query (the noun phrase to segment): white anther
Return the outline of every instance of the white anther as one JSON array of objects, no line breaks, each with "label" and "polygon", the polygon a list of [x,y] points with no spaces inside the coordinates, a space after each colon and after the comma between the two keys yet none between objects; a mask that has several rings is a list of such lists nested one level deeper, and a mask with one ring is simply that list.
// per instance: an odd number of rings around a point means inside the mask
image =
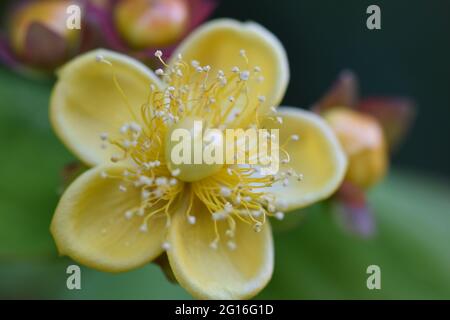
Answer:
[{"label": "white anther", "polygon": [[280,211],[279,211],[275,213],[275,218],[279,220],[283,220],[284,218],[284,213]]},{"label": "white anther", "polygon": [[171,92],[175,91],[175,87],[171,86],[170,86],[166,89]]},{"label": "white anther", "polygon": [[223,70],[218,70],[218,74],[217,72],[219,78],[224,77],[225,74],[224,74]]},{"label": "white anther", "polygon": [[221,195],[225,197],[227,197],[231,196],[231,190],[229,188],[225,187],[221,187],[220,192]]},{"label": "white anther", "polygon": [[202,73],[203,72],[203,68],[200,66],[196,67],[195,69],[198,73]]},{"label": "white anther", "polygon": [[226,204],[225,202],[224,209],[226,213],[232,213],[234,209],[232,204],[228,202]]},{"label": "white anther", "polygon": [[166,177],[158,177],[155,182],[157,186],[162,186],[167,185],[167,181],[168,182]]},{"label": "white anther", "polygon": [[108,138],[108,133],[101,133],[100,135],[100,139],[103,141],[106,141]]},{"label": "white anther", "polygon": [[295,134],[291,135],[291,140],[294,141],[298,141],[299,139],[299,135]]},{"label": "white anther", "polygon": [[141,175],[140,177],[139,175],[139,183],[144,185],[151,186],[153,183],[153,178]]},{"label": "white anther", "polygon": [[142,199],[144,199],[144,200],[149,198],[151,193],[147,190],[142,190],[141,195]]},{"label": "white anther", "polygon": [[140,125],[135,122],[131,122],[129,125],[129,127],[131,131],[136,133],[140,133],[142,129]]},{"label": "white anther", "polygon": [[211,69],[212,68],[208,65],[207,65],[203,67],[203,69],[205,72],[209,72]]},{"label": "white anther", "polygon": [[230,102],[234,102],[235,98],[233,96],[229,96],[228,99]]},{"label": "white anther", "polygon": [[125,149],[129,149],[132,144],[133,143],[129,140],[124,140],[122,144],[122,145]]},{"label": "white anther", "polygon": [[261,72],[261,68],[259,66],[255,66],[254,68],[254,72],[257,73]]},{"label": "white anther", "polygon": [[155,196],[155,197],[159,198],[163,196],[164,193],[162,192],[164,191],[159,188],[158,188],[156,189],[155,189],[153,193]]},{"label": "white anther", "polygon": [[160,68],[156,70],[155,73],[155,74],[160,76],[163,75],[164,75],[164,73],[163,69]]},{"label": "white anther", "polygon": [[130,219],[133,217],[134,213],[132,210],[127,210],[124,214],[125,218],[129,220]]},{"label": "white anther", "polygon": [[124,134],[128,132],[129,128],[129,124],[126,124],[122,125],[120,129],[120,133]]},{"label": "white anther", "polygon": [[262,102],[260,103],[265,102],[265,96],[260,95],[261,96],[258,96],[259,103],[260,102]]},{"label": "white anther", "polygon": [[228,175],[233,175],[233,172],[231,168],[227,168],[227,171]]},{"label": "white anther", "polygon": [[240,72],[240,78],[242,81],[246,81],[248,80],[250,75],[249,71],[245,70],[245,71]]},{"label": "white anther", "polygon": [[191,62],[191,66],[195,68],[199,67],[200,64],[199,63],[197,60],[192,60]]},{"label": "white anther", "polygon": [[231,250],[235,250],[237,246],[236,247],[236,243],[232,241],[228,241],[227,244],[228,248]]},{"label": "white anther", "polygon": [[212,214],[212,219],[215,221],[223,220],[225,218],[225,214],[224,211],[217,211]]},{"label": "white anther", "polygon": [[172,175],[172,176],[176,177],[177,176],[181,173],[181,169],[179,168],[174,169],[171,173]]},{"label": "white anther", "polygon": [[173,186],[177,185],[178,181],[176,178],[171,178],[169,182],[170,185]]},{"label": "white anther", "polygon": [[272,213],[275,212],[276,209],[274,205],[273,204],[269,204],[268,207],[268,211]]},{"label": "white anther", "polygon": [[127,188],[123,185],[119,185],[119,190],[122,192],[126,192],[127,190]]},{"label": "white anther", "polygon": [[171,246],[169,242],[165,241],[164,243],[163,241],[162,247],[165,251],[166,249],[166,251],[171,249]]},{"label": "white anther", "polygon": [[260,217],[262,215],[262,211],[260,210],[255,210],[251,212],[252,216],[256,218]]},{"label": "white anther", "polygon": [[139,230],[142,232],[146,232],[148,231],[148,227],[146,223],[144,223],[140,226]]},{"label": "white anther", "polygon": [[279,124],[282,124],[283,122],[283,118],[279,116],[278,117],[277,115],[276,120]]},{"label": "white anther", "polygon": [[194,216],[189,215],[187,219],[188,219],[189,224],[193,225],[194,224],[196,223],[196,217]]},{"label": "white anther", "polygon": [[303,174],[298,174],[297,176],[297,180],[300,181],[302,181],[304,177]]},{"label": "white anther", "polygon": [[216,250],[218,248],[218,244],[217,240],[213,240],[215,241],[212,241],[209,245],[211,249]]},{"label": "white anther", "polygon": [[240,70],[237,66],[233,66],[235,67],[232,67],[231,71],[234,73],[238,73]]},{"label": "white anther", "polygon": [[246,51],[243,49],[240,50],[240,55],[241,57],[245,57],[246,55]]},{"label": "white anther", "polygon": [[254,231],[257,232],[261,232],[262,228],[262,223],[258,221],[259,222],[256,222],[253,226]]},{"label": "white anther", "polygon": [[162,57],[162,51],[158,50],[156,50],[154,54],[155,57],[160,58]]},{"label": "white anther", "polygon": [[271,106],[273,107],[270,107],[270,109],[273,113],[277,113],[277,108],[275,106]]}]

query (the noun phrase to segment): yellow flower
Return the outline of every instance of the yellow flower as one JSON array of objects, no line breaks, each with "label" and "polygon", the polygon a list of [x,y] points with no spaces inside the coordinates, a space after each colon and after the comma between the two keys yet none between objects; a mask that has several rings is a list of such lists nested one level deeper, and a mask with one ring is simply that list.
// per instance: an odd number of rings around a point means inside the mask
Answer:
[{"label": "yellow flower", "polygon": [[[241,23],[227,18],[204,24],[184,41],[166,64],[159,51],[154,53],[166,67],[154,73],[138,62],[121,54],[100,50],[84,54],[62,68],[51,98],[51,121],[58,136],[81,160],[93,167],[74,181],[63,194],[52,221],[51,230],[60,252],[87,266],[105,271],[120,272],[144,265],[165,252],[177,282],[196,297],[222,299],[250,298],[259,292],[271,278],[274,260],[272,236],[268,217],[282,218],[285,211],[303,207],[327,197],[340,185],[346,170],[346,157],[330,127],[319,117],[310,112],[286,107],[276,109],[286,91],[289,75],[286,53],[276,37],[256,23]],[[191,164],[175,168],[167,155],[167,136],[176,125],[190,130],[192,119],[202,119],[205,126],[223,128],[280,128],[282,163],[280,171],[277,175],[259,174],[256,166]]]}]

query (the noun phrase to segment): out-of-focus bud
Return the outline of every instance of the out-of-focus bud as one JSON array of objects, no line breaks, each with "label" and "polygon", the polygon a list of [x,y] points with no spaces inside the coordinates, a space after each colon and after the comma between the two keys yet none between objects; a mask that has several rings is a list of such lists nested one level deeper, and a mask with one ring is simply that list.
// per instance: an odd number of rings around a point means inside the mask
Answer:
[{"label": "out-of-focus bud", "polygon": [[341,143],[349,159],[349,163],[346,180],[361,188],[366,189],[378,182],[386,174],[388,163],[388,154],[382,128],[375,118],[347,108],[340,108],[338,107],[324,113],[324,117],[333,129]]},{"label": "out-of-focus bud", "polygon": [[140,49],[148,47],[163,46],[171,44],[178,40],[187,30],[189,19],[189,8],[186,0],[120,0],[114,8],[114,19],[117,29],[124,40],[131,46],[136,49]]},{"label": "out-of-focus bud", "polygon": [[16,55],[22,60],[32,65],[45,68],[51,68],[63,62],[74,49],[78,46],[80,38],[80,34],[79,30],[67,28],[67,9],[74,1],[39,0],[41,1],[29,1],[24,3],[14,10],[10,16],[9,33],[10,45]]}]

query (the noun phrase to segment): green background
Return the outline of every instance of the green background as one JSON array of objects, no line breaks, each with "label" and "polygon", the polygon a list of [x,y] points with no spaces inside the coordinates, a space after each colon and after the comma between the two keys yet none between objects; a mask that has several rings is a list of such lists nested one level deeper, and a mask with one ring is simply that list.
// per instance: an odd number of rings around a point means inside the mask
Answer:
[{"label": "green background", "polygon": [[[276,263],[273,279],[257,298],[322,299],[326,298],[379,299],[415,299],[450,298],[450,203],[448,138],[450,129],[446,122],[449,116],[450,94],[448,87],[450,72],[448,35],[449,31],[450,2],[446,1],[376,1],[382,11],[382,31],[368,31],[365,26],[365,10],[371,1],[235,1],[225,0],[215,15],[258,21],[275,32],[286,46],[290,60],[292,77],[285,104],[306,107],[318,98],[342,68],[351,68],[360,75],[363,95],[407,95],[416,98],[420,106],[417,122],[411,135],[395,158],[395,165],[384,182],[370,192],[370,202],[376,214],[379,233],[372,239],[364,240],[344,233],[323,205],[313,206],[304,218],[299,213],[288,216],[286,222],[275,227]],[[190,298],[183,289],[167,281],[161,271],[153,264],[132,272],[114,275],[82,268],[82,291],[69,291],[66,287],[66,268],[72,261],[58,257],[48,227],[59,196],[60,169],[74,158],[55,137],[49,125],[47,105],[52,83],[31,81],[0,67],[0,298],[143,298]],[[382,275],[382,290],[368,290],[366,286],[366,268],[372,264],[380,265]]]}]

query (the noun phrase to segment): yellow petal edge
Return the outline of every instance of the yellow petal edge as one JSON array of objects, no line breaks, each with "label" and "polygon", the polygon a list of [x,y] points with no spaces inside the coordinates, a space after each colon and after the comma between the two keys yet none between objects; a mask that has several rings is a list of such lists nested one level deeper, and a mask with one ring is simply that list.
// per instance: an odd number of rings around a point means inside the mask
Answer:
[{"label": "yellow petal edge", "polygon": [[299,181],[293,177],[289,179],[288,187],[278,186],[272,187],[272,191],[283,203],[283,210],[288,211],[298,209],[327,198],[334,193],[343,181],[347,168],[347,158],[339,141],[330,126],[319,116],[312,112],[292,107],[280,107],[277,114],[283,118],[283,124],[276,124],[272,121],[268,121],[268,127],[279,128],[281,144],[293,135],[299,135],[299,141],[292,141],[287,144],[287,151],[291,158],[288,166],[292,167],[296,172],[303,175],[303,180]]},{"label": "yellow petal edge", "polygon": [[[266,111],[272,106],[278,106],[284,95],[290,78],[287,54],[283,46],[277,37],[258,23],[252,22],[241,22],[231,19],[222,18],[205,23],[188,36],[177,48],[172,56],[171,65],[177,58],[180,53],[186,61],[197,60],[203,65],[209,65],[215,70],[222,69],[229,72],[232,67],[242,65],[243,60],[239,53],[241,49],[245,50],[251,66],[260,66],[264,80],[257,92],[250,93],[256,96],[264,95],[266,99]],[[263,109],[260,114],[264,114]]]},{"label": "yellow petal edge", "polygon": [[69,256],[74,260],[89,267],[103,271],[114,272],[126,271],[148,263],[163,252],[162,245],[166,231],[163,219],[156,219],[149,222],[149,232],[140,232],[139,227],[142,223],[144,217],[135,217],[127,220],[123,213],[140,203],[140,193],[138,189],[131,188],[126,192],[119,191],[120,179],[100,177],[102,172],[106,172],[110,175],[120,175],[125,168],[109,166],[99,166],[85,172],[72,183],[64,193],[59,202],[51,224],[51,231],[60,254]]},{"label": "yellow petal edge", "polygon": [[[109,161],[112,151],[108,149],[101,149],[99,135],[105,132],[114,133],[122,126],[124,122],[134,120],[123,97],[114,82],[114,74],[121,87],[131,107],[135,110],[135,114],[139,115],[139,108],[147,99],[151,84],[160,88],[164,85],[155,74],[143,64],[136,60],[125,55],[102,49],[98,49],[79,56],[68,63],[57,72],[58,80],[52,92],[50,103],[50,120],[57,135],[68,148],[81,160],[91,166]],[[110,62],[112,66],[99,61],[100,56]]]},{"label": "yellow petal edge", "polygon": [[209,213],[205,212],[206,209],[197,207],[195,211],[198,216],[196,225],[190,225],[182,212],[178,212],[175,216],[170,229],[169,238],[171,249],[167,253],[172,270],[178,282],[193,296],[200,299],[247,299],[254,296],[265,287],[271,278],[273,272],[274,256],[272,233],[269,222],[266,222],[261,232],[255,232],[252,227],[239,221],[236,224],[236,231],[234,239],[237,247],[232,251],[227,245],[227,238],[224,232],[224,224],[218,226],[222,239],[215,250],[210,247],[211,240],[215,237],[213,222]]}]

